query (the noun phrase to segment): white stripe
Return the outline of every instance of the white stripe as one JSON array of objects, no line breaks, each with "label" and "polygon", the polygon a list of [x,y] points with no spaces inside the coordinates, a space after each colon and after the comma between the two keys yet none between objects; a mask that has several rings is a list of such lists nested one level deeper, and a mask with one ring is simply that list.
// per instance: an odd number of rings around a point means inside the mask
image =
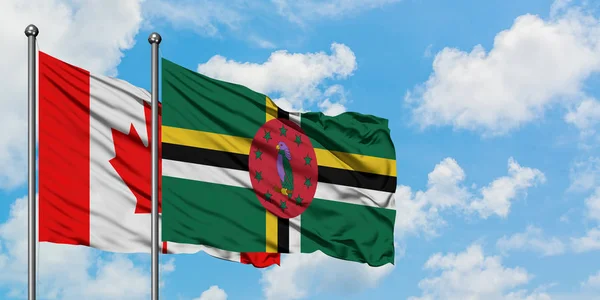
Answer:
[{"label": "white stripe", "polygon": [[[301,253],[301,215],[299,215],[289,220],[289,249],[290,253]],[[301,127],[301,112],[289,112],[290,120],[292,121]]]},{"label": "white stripe", "polygon": [[301,253],[301,215],[299,215],[289,220],[289,252],[292,253]]},{"label": "white stripe", "polygon": [[247,171],[236,170],[198,164],[189,163],[165,159],[163,157],[162,164],[162,172],[164,176],[186,179],[196,181],[201,181],[237,187],[252,188],[252,185]]},{"label": "white stripe", "polygon": [[296,125],[301,126],[301,113],[297,112],[290,112],[289,115],[289,119],[296,124]]},{"label": "white stripe", "polygon": [[326,183],[318,182],[315,198],[359,205],[374,207],[381,207],[389,209],[395,209],[394,193],[360,188]]},{"label": "white stripe", "polygon": [[[170,160],[163,159],[163,175],[166,176],[197,181],[203,181],[212,183],[245,188],[252,188],[251,182],[247,171],[236,170]],[[394,194],[388,192],[338,185],[319,182],[316,189],[315,198],[339,202],[343,203],[391,209],[395,208]]]}]

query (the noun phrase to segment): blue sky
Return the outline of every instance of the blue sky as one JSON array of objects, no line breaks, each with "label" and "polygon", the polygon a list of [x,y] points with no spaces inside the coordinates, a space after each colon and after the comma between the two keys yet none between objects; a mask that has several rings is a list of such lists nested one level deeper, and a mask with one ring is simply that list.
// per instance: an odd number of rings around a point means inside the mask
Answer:
[{"label": "blue sky", "polygon": [[[315,254],[284,257],[280,267],[261,270],[199,254],[162,257],[164,285],[160,293],[167,299],[600,299],[600,140],[596,131],[600,125],[600,5],[592,1],[551,1],[333,0],[296,2],[287,0],[223,2],[219,1],[111,0],[99,4],[92,1],[32,1],[29,7],[10,0],[0,5],[2,32],[0,87],[4,90],[0,126],[6,128],[0,142],[0,271],[0,298],[20,298],[26,286],[24,202],[15,200],[26,195],[25,167],[26,93],[25,26],[31,22],[40,26],[39,49],[92,71],[116,76],[149,90],[150,50],[147,39],[153,30],[162,34],[161,55],[181,65],[221,79],[237,82],[272,96],[280,106],[298,110],[322,110],[330,114],[353,111],[389,118],[392,137],[396,148],[398,175],[396,237],[398,255],[395,266],[376,269]],[[76,247],[42,245],[40,252],[40,282],[44,299],[53,295],[59,299],[148,299],[150,282],[149,255],[122,256]],[[64,275],[54,279],[55,271]]]}]

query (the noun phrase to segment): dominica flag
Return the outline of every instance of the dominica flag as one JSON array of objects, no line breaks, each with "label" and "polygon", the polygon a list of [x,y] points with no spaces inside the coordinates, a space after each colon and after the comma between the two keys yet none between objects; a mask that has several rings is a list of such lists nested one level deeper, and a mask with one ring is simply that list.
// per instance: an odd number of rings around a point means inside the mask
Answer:
[{"label": "dominica flag", "polygon": [[317,112],[300,113],[283,111],[267,96],[243,86],[214,79],[189,70],[166,59],[162,59],[162,219],[163,240],[179,243],[207,245],[221,249],[240,252],[307,253],[318,251],[335,258],[378,266],[394,262],[394,239],[396,171],[395,152],[386,119],[357,113],[345,113],[331,117]]}]

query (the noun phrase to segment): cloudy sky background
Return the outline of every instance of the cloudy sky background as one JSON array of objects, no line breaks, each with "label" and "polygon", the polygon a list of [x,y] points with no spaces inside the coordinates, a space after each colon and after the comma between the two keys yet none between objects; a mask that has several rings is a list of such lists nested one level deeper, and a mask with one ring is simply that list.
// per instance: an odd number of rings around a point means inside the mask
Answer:
[{"label": "cloudy sky background", "polygon": [[[370,0],[312,0],[224,1],[108,0],[4,0],[0,5],[0,106],[0,298],[23,298],[26,291],[27,234],[26,171],[26,39],[22,31],[30,22],[40,27],[39,49],[90,71],[115,76],[149,90],[150,50],[146,37],[154,30],[162,34],[161,56],[212,77],[239,83],[268,95],[285,109],[319,111],[334,115],[349,110],[388,118],[397,153],[398,176],[396,233],[397,251],[396,264],[378,268],[332,259],[319,253],[284,257],[281,266],[262,270],[219,260],[204,254],[161,257],[161,295],[166,299],[521,299],[600,299],[600,46],[600,3],[595,1],[543,0],[520,1]],[[82,247],[41,244],[39,256],[39,291],[42,299],[148,299],[150,289],[149,255],[119,255]]]}]

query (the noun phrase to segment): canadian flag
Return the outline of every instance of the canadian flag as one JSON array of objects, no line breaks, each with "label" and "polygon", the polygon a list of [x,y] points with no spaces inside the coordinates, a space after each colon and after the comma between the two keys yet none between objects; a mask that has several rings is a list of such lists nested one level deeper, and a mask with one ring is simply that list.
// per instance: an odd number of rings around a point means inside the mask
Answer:
[{"label": "canadian flag", "polygon": [[[39,242],[46,242],[88,246],[107,251],[125,253],[151,253],[151,154],[150,150],[151,126],[150,93],[123,80],[94,74],[60,60],[40,51],[39,56]],[[264,267],[280,263],[280,256],[276,253],[237,253],[200,245],[193,245],[162,242],[160,248],[162,253],[194,253],[202,251],[219,258]],[[160,176],[159,172],[159,196],[160,192]]]}]

